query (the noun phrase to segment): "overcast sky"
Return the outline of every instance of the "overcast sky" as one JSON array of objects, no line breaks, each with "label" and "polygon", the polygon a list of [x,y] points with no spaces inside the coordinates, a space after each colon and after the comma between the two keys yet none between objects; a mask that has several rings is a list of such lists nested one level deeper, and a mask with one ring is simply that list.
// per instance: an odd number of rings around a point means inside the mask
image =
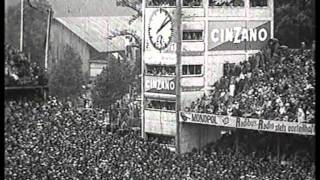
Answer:
[{"label": "overcast sky", "polygon": [[[134,11],[128,8],[122,7],[117,7],[116,4],[116,0],[47,0],[52,4],[54,11],[54,16],[58,17],[65,16],[129,16],[134,14]],[[18,4],[21,0],[5,0],[5,5],[7,11],[7,7]]]}]

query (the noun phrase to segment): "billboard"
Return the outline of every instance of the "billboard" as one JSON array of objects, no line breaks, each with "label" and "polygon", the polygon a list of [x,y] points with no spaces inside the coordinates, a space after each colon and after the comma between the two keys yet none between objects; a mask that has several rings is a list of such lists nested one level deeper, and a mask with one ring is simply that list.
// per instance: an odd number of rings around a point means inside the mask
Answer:
[{"label": "billboard", "polygon": [[176,93],[175,90],[176,86],[175,81],[175,77],[171,77],[155,76],[145,76],[145,79],[144,90],[147,94],[148,92],[153,93],[170,94],[174,94]]},{"label": "billboard", "polygon": [[278,121],[266,120],[251,118],[238,117],[209,114],[202,113],[184,112],[180,112],[180,121],[190,123],[194,123],[211,125],[227,127],[247,129],[282,133],[296,134],[305,135],[315,135],[315,124],[302,123],[282,121]]},{"label": "billboard", "polygon": [[258,50],[270,39],[271,35],[271,21],[210,21],[209,24],[208,51],[235,50]]},{"label": "billboard", "polygon": [[157,110],[145,110],[145,132],[149,133],[160,134],[164,135],[175,136],[176,134],[176,113],[174,112],[163,111]]}]

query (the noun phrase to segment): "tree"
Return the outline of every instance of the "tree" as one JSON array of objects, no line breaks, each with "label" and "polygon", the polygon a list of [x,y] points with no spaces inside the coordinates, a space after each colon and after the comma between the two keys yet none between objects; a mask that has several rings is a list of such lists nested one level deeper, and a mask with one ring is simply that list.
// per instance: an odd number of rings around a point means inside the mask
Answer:
[{"label": "tree", "polygon": [[130,23],[131,23],[137,19],[142,17],[142,0],[117,0],[117,6],[120,6],[127,7],[135,11],[136,13],[129,22]]},{"label": "tree", "polygon": [[303,40],[307,45],[311,46],[313,40],[315,40],[315,0],[299,0],[295,1],[287,0],[283,0],[281,1],[275,1],[275,13],[274,11],[275,18],[274,20],[275,24],[274,29],[275,33],[275,37],[279,39],[283,43],[291,48],[296,48],[300,47],[300,44]]},{"label": "tree", "polygon": [[[45,42],[46,35],[47,17],[47,9],[52,8],[46,0],[33,0],[31,3],[30,0],[25,0],[24,3],[24,44],[23,48],[27,55],[30,53],[32,63],[33,62],[38,62],[43,68],[44,64]],[[19,48],[20,36],[20,2],[19,4],[9,7],[5,16],[5,42],[14,46],[15,48]]]},{"label": "tree", "polygon": [[61,99],[65,99],[68,97],[75,99],[81,95],[82,91],[82,86],[84,83],[84,79],[82,69],[82,62],[80,57],[69,45],[65,45],[63,49],[64,49],[64,54],[63,59],[59,59],[57,63],[53,67],[50,73],[49,80],[49,90],[50,94],[57,97]]},{"label": "tree", "polygon": [[132,75],[132,68],[130,64],[126,61],[120,61],[114,58],[110,58],[106,66],[98,77],[95,81],[95,84],[92,91],[93,104],[96,106],[108,109],[110,105],[116,102],[116,100],[121,99],[125,94],[129,92],[129,87],[134,77]]},{"label": "tree", "polygon": [[[134,61],[134,67],[132,67],[132,76],[135,77],[141,74],[141,65],[142,61],[141,57],[142,53],[142,40],[141,35],[138,34],[134,31],[127,29],[126,30],[118,31],[112,31],[110,36],[107,38],[111,39],[115,37],[122,36],[130,36],[135,40],[133,45],[132,46],[136,47],[139,49],[139,53],[135,63]],[[130,24],[142,17],[142,0],[117,0],[117,5],[120,6],[127,7],[135,11],[137,13],[129,20],[129,24]],[[134,83],[139,86],[136,87],[139,93],[140,89],[141,91],[140,87],[141,81],[140,83],[140,78],[136,79],[132,79],[134,85]]]}]

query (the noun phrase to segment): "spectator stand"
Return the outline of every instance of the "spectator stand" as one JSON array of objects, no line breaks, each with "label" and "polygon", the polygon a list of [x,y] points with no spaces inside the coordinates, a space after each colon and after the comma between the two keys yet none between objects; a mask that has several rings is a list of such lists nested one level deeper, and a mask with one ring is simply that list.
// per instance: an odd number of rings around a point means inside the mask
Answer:
[{"label": "spectator stand", "polygon": [[111,131],[100,122],[104,120],[100,109],[93,108],[89,111],[79,111],[74,107],[64,108],[62,103],[53,98],[49,101],[38,103],[33,101],[17,102],[6,102],[5,125],[5,179],[200,179],[222,179],[226,180],[241,179],[259,180],[264,179],[300,179],[315,180],[314,152],[308,152],[314,149],[314,145],[308,143],[315,139],[304,137],[298,138],[286,137],[287,135],[280,136],[280,142],[283,146],[280,164],[275,157],[275,148],[274,143],[276,137],[269,133],[252,132],[245,130],[238,132],[239,142],[239,150],[235,153],[234,144],[235,133],[226,133],[216,142],[209,145],[203,150],[195,151],[181,155],[172,152],[166,147],[154,142],[148,142],[129,129]]},{"label": "spectator stand", "polygon": [[12,87],[5,87],[5,101],[20,100],[31,100],[33,99],[38,101],[42,101],[47,99],[48,95],[48,86],[14,86]]},{"label": "spectator stand", "polygon": [[47,75],[44,69],[42,68],[35,62],[32,63],[30,58],[29,58],[22,52],[12,46],[8,44],[5,47],[5,94],[6,100],[11,100],[16,99],[16,100],[25,98],[30,99],[31,98],[46,100],[48,91],[47,82]]}]

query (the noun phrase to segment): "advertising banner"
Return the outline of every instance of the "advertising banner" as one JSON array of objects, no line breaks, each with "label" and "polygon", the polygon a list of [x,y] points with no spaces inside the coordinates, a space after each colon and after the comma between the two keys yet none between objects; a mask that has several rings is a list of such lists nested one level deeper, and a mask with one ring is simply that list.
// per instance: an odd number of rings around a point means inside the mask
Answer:
[{"label": "advertising banner", "polygon": [[234,117],[226,116],[222,116],[211,114],[198,113],[184,112],[180,112],[180,121],[184,122],[195,123],[212,125],[230,127],[235,127],[236,125],[236,118]]},{"label": "advertising banner", "polygon": [[285,133],[305,135],[315,135],[315,124],[300,123],[294,122],[278,121],[266,120],[251,118],[237,117],[229,116],[225,116],[210,114],[200,113],[184,112],[180,112],[180,122],[206,124],[211,125],[228,127],[248,129],[255,130],[259,130],[273,132]]},{"label": "advertising banner", "polygon": [[175,91],[176,86],[175,83],[175,78],[173,77],[149,76],[145,76],[145,81],[144,89],[145,87],[145,92],[156,93],[169,94],[173,94],[177,93]]},{"label": "advertising banner", "polygon": [[227,21],[229,22],[221,21],[209,21],[209,32],[208,47],[209,51],[226,50],[253,50],[260,49],[263,45],[265,43],[270,39],[271,35],[271,25],[270,21],[248,21],[247,23],[244,21]]},{"label": "advertising banner", "polygon": [[[269,21],[248,21],[247,26],[248,30],[252,29],[256,31],[256,32],[253,33],[257,33],[257,37],[255,40],[255,38],[251,41],[247,41],[246,46],[246,50],[258,50],[262,48],[260,47],[263,47],[271,37],[271,22]],[[265,33],[266,35],[266,37],[262,34]],[[252,35],[255,36],[255,34]]]},{"label": "advertising banner", "polygon": [[258,130],[268,131],[273,132],[278,132],[294,134],[307,135],[315,135],[315,126],[314,124],[300,123],[294,122],[276,121],[264,120],[260,120]]},{"label": "advertising banner", "polygon": [[167,135],[174,136],[176,135],[176,114],[175,112],[171,112],[156,110],[145,110],[145,132],[150,133]]}]

